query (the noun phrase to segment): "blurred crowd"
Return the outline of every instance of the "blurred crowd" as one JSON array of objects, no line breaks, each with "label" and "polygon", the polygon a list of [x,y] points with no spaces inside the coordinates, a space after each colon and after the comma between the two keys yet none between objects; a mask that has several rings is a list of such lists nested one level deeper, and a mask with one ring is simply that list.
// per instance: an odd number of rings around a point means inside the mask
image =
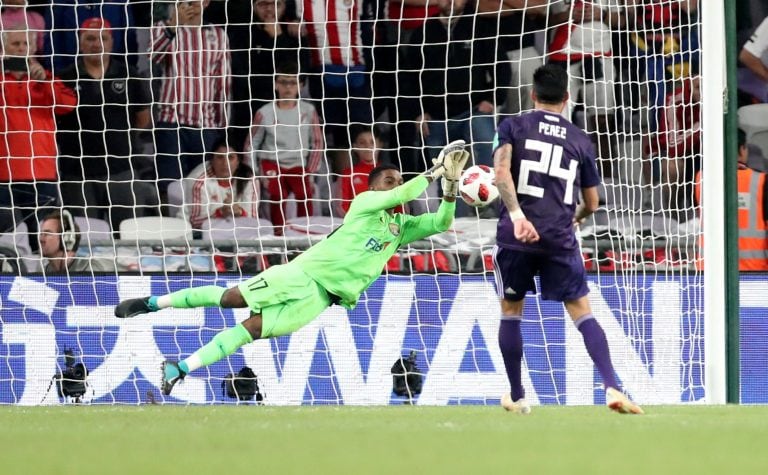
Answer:
[{"label": "blurred crowd", "polygon": [[[533,70],[544,62],[556,63],[571,72],[571,107],[564,113],[593,137],[605,182],[645,185],[636,207],[666,205],[680,223],[688,220],[694,205],[692,179],[700,167],[699,0],[255,0],[151,2],[146,0],[3,0],[2,9],[0,104],[0,227],[0,234],[23,222],[34,235],[42,218],[63,206],[73,214],[106,221],[117,236],[122,222],[144,216],[176,216],[201,230],[209,219],[257,218],[270,221],[277,235],[291,217],[343,216],[352,198],[367,189],[366,174],[378,163],[392,162],[408,176],[421,172],[445,142],[462,138],[472,146],[474,164],[490,164],[495,126],[504,116],[531,109],[530,89]],[[768,78],[765,59],[768,24],[764,23],[741,59],[766,88]],[[407,211],[418,214],[430,206],[428,197]]]}]

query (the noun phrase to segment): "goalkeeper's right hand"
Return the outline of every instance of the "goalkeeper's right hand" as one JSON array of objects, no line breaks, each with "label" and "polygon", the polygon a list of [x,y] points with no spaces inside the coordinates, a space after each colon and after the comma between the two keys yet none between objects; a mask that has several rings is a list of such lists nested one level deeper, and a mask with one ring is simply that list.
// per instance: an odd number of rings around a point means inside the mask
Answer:
[{"label": "goalkeeper's right hand", "polygon": [[457,140],[450,143],[444,147],[436,158],[432,160],[435,167],[443,167],[445,178],[452,180],[458,180],[469,157],[469,153],[465,149],[465,140]]},{"label": "goalkeeper's right hand", "polygon": [[443,171],[443,175],[441,184],[443,189],[443,196],[457,197],[460,177],[471,154],[465,148],[465,143],[462,139],[452,142],[442,149],[437,158],[433,159],[433,164],[437,167],[442,167]]}]

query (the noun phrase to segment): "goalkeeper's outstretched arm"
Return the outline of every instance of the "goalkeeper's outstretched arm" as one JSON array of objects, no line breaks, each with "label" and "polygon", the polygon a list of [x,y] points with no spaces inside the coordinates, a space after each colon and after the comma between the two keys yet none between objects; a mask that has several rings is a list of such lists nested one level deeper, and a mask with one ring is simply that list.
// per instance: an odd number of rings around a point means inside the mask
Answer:
[{"label": "goalkeeper's outstretched arm", "polygon": [[[458,182],[464,166],[470,154],[464,149],[465,141],[457,140],[446,146],[433,161],[434,166],[421,175],[406,183],[384,191],[370,191],[363,193],[354,199],[350,207],[349,214],[373,212],[392,209],[399,205],[412,201],[420,196],[432,181],[442,177],[444,201],[453,202],[458,190]],[[374,171],[368,180],[372,181],[376,180],[373,176]]]},{"label": "goalkeeper's outstretched arm", "polygon": [[469,153],[464,148],[465,142],[460,140],[452,143],[445,147],[433,162],[434,166],[425,173],[430,174],[434,180],[438,176],[442,177],[443,200],[436,213],[428,213],[411,219],[404,223],[402,245],[422,239],[431,235],[447,231],[452,223],[455,213],[455,198],[458,192],[459,181],[465,165],[469,157]]}]

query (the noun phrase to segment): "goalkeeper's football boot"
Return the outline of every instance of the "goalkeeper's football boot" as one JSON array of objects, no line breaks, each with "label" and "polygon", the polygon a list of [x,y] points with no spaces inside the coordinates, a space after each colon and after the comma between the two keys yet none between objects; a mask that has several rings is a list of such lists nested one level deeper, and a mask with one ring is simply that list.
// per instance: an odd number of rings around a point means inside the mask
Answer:
[{"label": "goalkeeper's football boot", "polygon": [[161,390],[164,395],[170,395],[171,392],[176,383],[184,379],[187,374],[179,367],[178,363],[171,361],[165,361],[162,365],[162,373]]},{"label": "goalkeeper's football boot", "polygon": [[606,390],[606,403],[609,408],[617,413],[626,414],[644,414],[644,411],[636,404],[620,391],[614,388],[610,387]]},{"label": "goalkeeper's football boot", "polygon": [[156,306],[151,301],[152,297],[140,298],[128,299],[121,302],[115,307],[115,316],[119,318],[131,318],[141,314],[153,312],[158,310]]},{"label": "goalkeeper's football boot", "polygon": [[505,393],[501,399],[501,406],[506,410],[514,413],[523,415],[530,414],[531,410],[530,406],[524,398],[521,398],[516,401],[513,401],[510,393]]}]

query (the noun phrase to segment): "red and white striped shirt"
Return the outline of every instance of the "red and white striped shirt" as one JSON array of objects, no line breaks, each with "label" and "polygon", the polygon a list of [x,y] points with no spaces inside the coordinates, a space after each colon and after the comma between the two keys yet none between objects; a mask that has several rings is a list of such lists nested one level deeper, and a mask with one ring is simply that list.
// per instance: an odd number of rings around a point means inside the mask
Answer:
[{"label": "red and white striped shirt", "polygon": [[210,25],[200,27],[186,26],[179,26],[175,28],[176,35],[169,34],[170,30],[164,23],[158,22],[152,32],[152,43],[150,50],[153,61],[162,65],[164,74],[161,87],[158,121],[172,123],[200,128],[213,128],[226,127],[231,86],[230,67],[230,54],[227,37],[223,29]]},{"label": "red and white striped shirt", "polygon": [[220,209],[227,204],[238,204],[242,209],[242,214],[235,217],[243,217],[258,218],[258,208],[259,194],[255,176],[248,179],[242,193],[236,194],[236,186],[229,179],[218,179],[215,175],[210,164],[206,162],[195,168],[183,182],[185,189],[184,197],[192,197],[191,202],[185,203],[187,214],[193,227],[199,229],[207,219],[224,217]]},{"label": "red and white striped shirt", "polygon": [[301,0],[297,2],[297,15],[306,27],[310,49],[312,66],[318,67],[324,64],[330,64],[349,67],[364,65],[360,24],[360,0]]}]

